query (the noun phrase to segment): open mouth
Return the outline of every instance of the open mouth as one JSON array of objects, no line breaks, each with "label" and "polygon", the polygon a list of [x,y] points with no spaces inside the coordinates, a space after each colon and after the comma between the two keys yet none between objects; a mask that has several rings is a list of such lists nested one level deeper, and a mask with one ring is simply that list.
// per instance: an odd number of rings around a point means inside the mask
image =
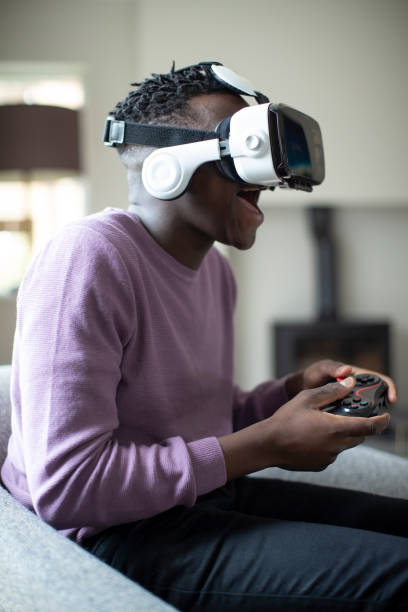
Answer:
[{"label": "open mouth", "polygon": [[257,205],[260,193],[260,192],[259,188],[255,189],[255,188],[251,189],[244,189],[237,192],[237,196],[242,199],[249,203],[252,206],[259,210]]}]

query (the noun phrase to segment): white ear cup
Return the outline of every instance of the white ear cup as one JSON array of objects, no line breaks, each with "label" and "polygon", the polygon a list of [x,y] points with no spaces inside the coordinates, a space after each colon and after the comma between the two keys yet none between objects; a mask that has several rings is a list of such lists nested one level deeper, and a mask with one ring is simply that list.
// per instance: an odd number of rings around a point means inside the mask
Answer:
[{"label": "white ear cup", "polygon": [[168,151],[162,151],[159,149],[146,158],[142,171],[142,179],[145,187],[148,192],[155,197],[162,199],[167,199],[175,197],[174,193],[176,193],[182,179],[183,173],[182,168],[177,158]]},{"label": "white ear cup", "polygon": [[170,147],[157,149],[144,160],[142,171],[142,180],[145,188],[153,197],[164,200],[174,199],[182,195],[188,185],[195,170],[205,162],[220,159],[219,141],[215,139]]}]

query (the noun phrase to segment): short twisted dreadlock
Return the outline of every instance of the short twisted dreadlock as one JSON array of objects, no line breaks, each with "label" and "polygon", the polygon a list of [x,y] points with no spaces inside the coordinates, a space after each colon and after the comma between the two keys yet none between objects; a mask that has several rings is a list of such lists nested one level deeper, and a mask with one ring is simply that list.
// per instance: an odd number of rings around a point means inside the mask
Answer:
[{"label": "short twisted dreadlock", "polygon": [[[175,125],[192,128],[199,127],[193,110],[186,102],[196,95],[220,92],[231,93],[231,90],[225,87],[213,77],[208,66],[198,64],[175,71],[174,61],[170,72],[166,74],[154,74],[140,83],[131,84],[139,88],[129,92],[126,98],[117,104],[111,113],[117,120],[124,120],[147,124]],[[132,203],[137,196],[137,188],[140,184],[142,167],[144,159],[155,149],[147,145],[118,145],[117,150],[122,161],[128,170],[129,198]]]},{"label": "short twisted dreadlock", "polygon": [[174,61],[170,72],[166,74],[152,74],[151,78],[147,78],[141,83],[133,83],[138,89],[130,91],[125,99],[117,104],[112,113],[117,120],[126,120],[143,123],[181,124],[187,127],[195,120],[186,101],[190,98],[202,94],[217,92],[231,92],[212,76],[208,66],[198,64],[175,71]]}]

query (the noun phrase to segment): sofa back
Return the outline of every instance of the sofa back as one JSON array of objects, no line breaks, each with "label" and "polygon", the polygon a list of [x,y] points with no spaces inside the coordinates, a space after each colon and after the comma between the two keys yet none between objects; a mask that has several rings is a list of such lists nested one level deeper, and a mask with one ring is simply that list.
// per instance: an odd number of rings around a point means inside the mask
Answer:
[{"label": "sofa back", "polygon": [[10,380],[11,366],[7,365],[0,365],[0,466],[2,465],[7,453],[7,447],[11,429],[11,415],[10,392]]}]

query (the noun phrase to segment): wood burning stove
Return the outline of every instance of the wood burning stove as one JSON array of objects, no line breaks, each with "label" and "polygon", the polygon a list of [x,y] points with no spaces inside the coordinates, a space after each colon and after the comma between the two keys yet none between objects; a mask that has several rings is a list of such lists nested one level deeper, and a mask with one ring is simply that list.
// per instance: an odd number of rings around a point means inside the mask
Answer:
[{"label": "wood burning stove", "polygon": [[309,217],[316,247],[317,277],[317,305],[318,311],[316,320],[308,321],[277,321],[273,325],[275,376],[279,377],[302,368],[319,359],[330,358],[385,373],[391,375],[390,350],[390,322],[385,320],[378,321],[368,320],[345,320],[339,317],[337,305],[337,266],[336,249],[331,226],[334,209],[328,207],[308,208]]},{"label": "wood burning stove", "polygon": [[331,358],[346,363],[354,364],[368,369],[390,374],[390,326],[387,321],[381,322],[350,321],[334,320],[332,321],[290,322],[278,322],[274,325],[276,376],[280,377],[286,374],[303,368],[315,361],[325,358]]}]

